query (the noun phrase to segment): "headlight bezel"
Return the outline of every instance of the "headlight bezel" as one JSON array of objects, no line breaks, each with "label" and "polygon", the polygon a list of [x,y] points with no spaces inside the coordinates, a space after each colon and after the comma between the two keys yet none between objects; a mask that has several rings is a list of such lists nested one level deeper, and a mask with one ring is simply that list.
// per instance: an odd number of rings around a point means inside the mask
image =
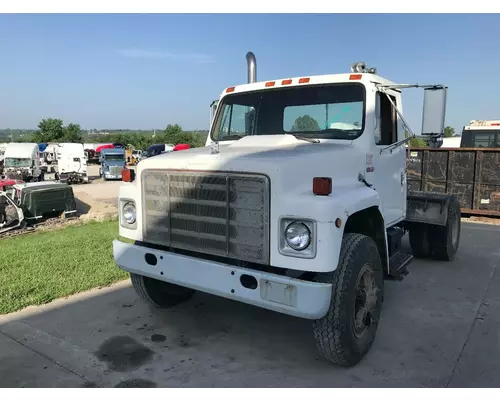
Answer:
[{"label": "headlight bezel", "polygon": [[[279,238],[278,242],[279,246],[278,250],[280,254],[293,257],[311,259],[316,257],[317,246],[316,231],[317,233],[316,225],[316,221],[308,218],[289,216],[285,216],[279,218],[278,231]],[[286,239],[286,230],[294,223],[302,224],[309,230],[309,244],[301,250],[297,250],[289,245]]]},{"label": "headlight bezel", "polygon": [[[137,227],[137,206],[134,200],[126,198],[121,198],[120,201],[120,208],[119,212],[120,220],[120,225],[125,228],[130,229],[136,229]],[[125,219],[124,213],[125,215],[125,207],[129,205],[130,205],[134,208],[135,214],[134,222],[130,223]]]}]

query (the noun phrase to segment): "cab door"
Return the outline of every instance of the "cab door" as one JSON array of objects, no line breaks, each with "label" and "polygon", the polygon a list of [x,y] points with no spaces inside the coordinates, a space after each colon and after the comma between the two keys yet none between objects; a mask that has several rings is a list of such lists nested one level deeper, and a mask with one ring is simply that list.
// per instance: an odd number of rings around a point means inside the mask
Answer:
[{"label": "cab door", "polygon": [[[397,112],[385,93],[377,91],[375,111],[376,119],[375,136],[375,150],[373,156],[373,179],[374,187],[379,194],[382,205],[382,211],[386,226],[393,225],[405,218],[407,193],[406,182],[406,147],[403,143],[388,149],[387,147],[404,139],[404,132],[402,124]],[[399,105],[401,98],[400,92],[392,90],[387,90],[387,94],[391,97],[392,103],[402,111]]]}]

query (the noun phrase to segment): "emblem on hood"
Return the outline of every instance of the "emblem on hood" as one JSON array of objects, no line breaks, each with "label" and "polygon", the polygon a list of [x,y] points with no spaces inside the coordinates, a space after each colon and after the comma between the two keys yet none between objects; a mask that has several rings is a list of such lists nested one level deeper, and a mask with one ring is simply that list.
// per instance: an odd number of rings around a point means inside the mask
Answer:
[{"label": "emblem on hood", "polygon": [[218,154],[219,152],[219,145],[218,141],[216,141],[211,143],[211,154]]}]

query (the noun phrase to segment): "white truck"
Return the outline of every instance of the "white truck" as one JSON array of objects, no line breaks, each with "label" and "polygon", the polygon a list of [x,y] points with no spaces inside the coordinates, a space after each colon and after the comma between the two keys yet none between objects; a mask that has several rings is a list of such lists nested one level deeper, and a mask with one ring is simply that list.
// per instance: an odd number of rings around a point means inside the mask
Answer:
[{"label": "white truck", "polygon": [[[136,170],[125,170],[119,193],[119,234],[135,243],[113,242],[114,259],[118,267],[130,273],[132,284],[140,297],[157,307],[171,307],[188,300],[197,290],[312,321],[315,342],[321,355],[335,364],[350,366],[357,364],[372,346],[379,322],[384,294],[384,279],[401,279],[408,274],[407,266],[414,256],[450,261],[456,256],[460,237],[460,205],[453,195],[408,192],[404,127],[408,127],[402,115],[402,89],[423,86],[394,84],[361,63],[353,64],[350,73],[278,79],[257,83],[255,56],[250,52],[247,56],[249,83],[226,88],[212,108],[215,112],[205,147],[170,153],[141,161]],[[423,134],[433,139],[443,136],[447,87],[441,85],[424,85]],[[401,239],[408,232],[412,252],[406,252]]]},{"label": "white truck", "polygon": [[471,120],[469,125],[463,127],[461,138],[461,142],[459,147],[466,148],[500,148],[500,120]]},{"label": "white truck", "polygon": [[37,143],[20,143],[10,142],[6,147],[4,155],[4,175],[13,179],[21,179],[26,182],[43,180],[43,172],[41,169],[42,162],[40,158],[39,147]]},{"label": "white truck", "polygon": [[56,149],[57,155],[58,179],[63,182],[74,183],[88,183],[89,179],[87,171],[87,158],[85,153],[83,144],[79,143],[60,143]]}]

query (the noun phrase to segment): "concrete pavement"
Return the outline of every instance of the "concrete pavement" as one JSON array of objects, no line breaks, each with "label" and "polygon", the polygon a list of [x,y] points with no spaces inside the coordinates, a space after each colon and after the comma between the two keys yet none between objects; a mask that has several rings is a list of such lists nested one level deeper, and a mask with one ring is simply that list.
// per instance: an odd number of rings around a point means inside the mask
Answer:
[{"label": "concrete pavement", "polygon": [[401,282],[387,282],[383,316],[374,346],[363,362],[352,369],[334,367],[317,356],[309,322],[199,293],[189,302],[170,310],[153,310],[139,300],[127,280],[110,288],[93,291],[0,317],[0,387],[7,387],[360,387],[500,387],[500,293],[500,226],[463,223],[460,249],[456,261],[449,263],[415,260],[410,266],[411,274]]}]

